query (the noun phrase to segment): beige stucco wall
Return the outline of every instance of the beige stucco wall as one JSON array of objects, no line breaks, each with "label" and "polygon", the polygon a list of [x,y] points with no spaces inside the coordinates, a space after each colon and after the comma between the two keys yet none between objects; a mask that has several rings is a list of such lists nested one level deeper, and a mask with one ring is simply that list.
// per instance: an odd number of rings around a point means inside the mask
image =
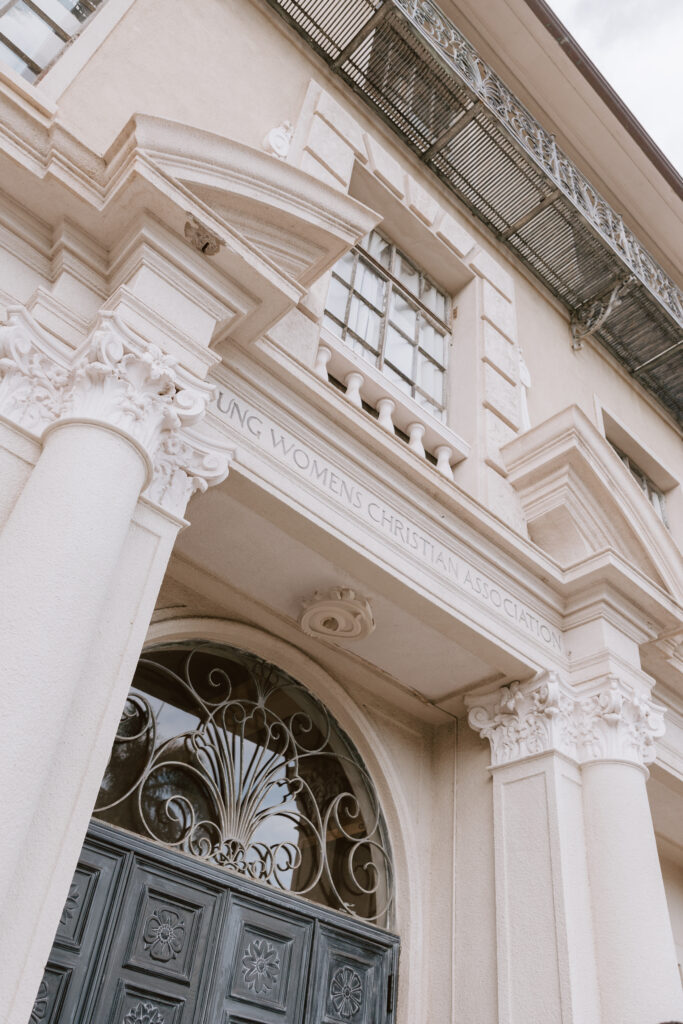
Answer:
[{"label": "beige stucco wall", "polygon": [[[576,403],[602,431],[601,406],[618,419],[676,480],[683,480],[683,450],[678,433],[668,420],[603,352],[589,341],[579,353],[572,352],[567,313],[479,228],[475,219],[373,118],[265,5],[247,0],[210,0],[193,8],[191,18],[181,0],[136,0],[59,100],[59,108],[68,124],[91,146],[102,153],[133,113],[141,111],[207,129],[260,149],[267,130],[287,120],[297,122],[310,81],[316,81],[383,145],[407,172],[417,176],[425,189],[469,227],[479,245],[507,267],[515,283],[518,338],[532,379],[529,402],[532,426],[564,407]],[[683,541],[683,505],[679,487],[671,496],[671,527],[679,542]],[[469,473],[461,472],[458,482],[468,490],[477,490]],[[458,383],[466,401],[472,383],[464,379]],[[467,340],[456,334],[456,375],[458,350]],[[498,493],[492,490],[487,500],[495,504]]]}]

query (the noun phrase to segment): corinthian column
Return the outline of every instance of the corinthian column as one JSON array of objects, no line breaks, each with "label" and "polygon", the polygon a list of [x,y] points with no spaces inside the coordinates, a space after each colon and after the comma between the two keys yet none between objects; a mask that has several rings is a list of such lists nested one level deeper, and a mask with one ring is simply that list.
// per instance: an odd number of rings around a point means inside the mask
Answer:
[{"label": "corinthian column", "polygon": [[[228,458],[197,442],[194,424],[201,419],[212,388],[181,370],[172,359],[131,332],[112,315],[103,314],[85,347],[70,356],[62,352],[22,311],[13,311],[7,325],[0,329],[0,414],[42,441],[43,449],[0,535],[0,676],[1,698],[0,791],[3,795],[3,824],[0,833],[0,907],[12,907],[12,920],[21,920],[22,906],[15,884],[23,863],[43,848],[43,871],[54,870],[49,834],[42,833],[41,796],[53,776],[76,758],[67,724],[84,695],[82,687],[98,683],[84,678],[97,644],[110,642],[104,617],[112,591],[121,586],[120,572],[132,570],[124,558],[131,525],[141,493],[168,508],[178,525],[189,494],[227,476]],[[82,783],[77,772],[63,774],[72,791],[63,794],[64,809],[73,804]],[[128,618],[133,617],[142,592],[130,592]],[[14,949],[0,955],[3,964],[17,957]],[[113,658],[118,656],[116,644],[110,645]]]},{"label": "corinthian column", "polygon": [[683,1019],[683,994],[677,968],[677,960],[645,782],[648,776],[646,765],[655,759],[655,739],[664,733],[663,711],[649,700],[628,693],[616,678],[611,678],[604,689],[581,702],[579,713],[586,840],[602,1011],[605,1024],[639,1024]]},{"label": "corinthian column", "polygon": [[664,732],[662,709],[612,676],[584,695],[552,676],[469,699],[469,724],[491,743],[493,781],[500,1022],[506,1024],[546,1024],[547,1020],[577,1024],[653,1024],[683,1017],[683,1002],[670,923],[645,786],[647,764],[655,758],[654,740]]},{"label": "corinthian column", "polygon": [[526,683],[515,683],[487,695],[469,698],[469,724],[490,742],[493,791],[499,1022],[505,1024],[603,1024],[599,1006],[581,800],[580,771],[576,761],[576,733],[572,692],[554,674]]}]

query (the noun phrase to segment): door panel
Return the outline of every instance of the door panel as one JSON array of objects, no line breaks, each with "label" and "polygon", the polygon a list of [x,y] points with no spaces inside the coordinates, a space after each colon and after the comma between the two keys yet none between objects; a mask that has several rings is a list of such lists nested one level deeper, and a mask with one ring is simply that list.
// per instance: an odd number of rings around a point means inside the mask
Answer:
[{"label": "door panel", "polygon": [[202,1001],[206,996],[215,957],[215,942],[208,941],[214,936],[220,903],[225,898],[220,888],[189,872],[179,871],[168,865],[137,857],[133,861],[125,891],[118,907],[114,938],[109,950],[107,967],[92,1019],[100,1024],[148,1024],[146,1017],[159,1024],[188,1024],[198,1018]]},{"label": "door panel", "polygon": [[308,977],[314,922],[282,907],[268,907],[268,900],[257,900],[241,894],[232,894],[222,945],[222,964],[218,976],[218,991],[217,1012],[211,1019],[224,1024],[246,1021],[262,1024],[300,1024],[303,1018],[305,990],[302,980]]},{"label": "door panel", "polygon": [[77,1019],[101,960],[101,949],[107,934],[106,925],[111,902],[124,869],[126,855],[94,837],[87,837],[61,916],[53,947],[36,999],[31,1018],[31,1024],[56,1024]]},{"label": "door panel", "polygon": [[388,1011],[388,989],[393,960],[391,950],[365,937],[350,935],[326,924],[320,924],[316,940],[315,964],[311,979],[309,1024],[382,1024],[391,1017]]},{"label": "door panel", "polygon": [[395,936],[290,895],[277,892],[214,866],[99,823],[93,823],[83,848],[29,1024],[393,1024],[393,1006],[387,1000],[388,977],[395,971],[398,943]]}]

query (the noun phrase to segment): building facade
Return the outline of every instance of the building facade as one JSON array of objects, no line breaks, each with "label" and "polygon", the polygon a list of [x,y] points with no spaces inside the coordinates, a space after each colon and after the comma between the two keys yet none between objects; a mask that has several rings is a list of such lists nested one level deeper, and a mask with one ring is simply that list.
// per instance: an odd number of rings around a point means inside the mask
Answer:
[{"label": "building facade", "polygon": [[596,74],[591,77],[539,1],[403,0],[103,0],[6,3],[0,12],[0,535],[2,658],[0,1003],[6,1024],[252,1022],[351,1024],[656,1024],[683,1018],[683,534],[681,181]]}]

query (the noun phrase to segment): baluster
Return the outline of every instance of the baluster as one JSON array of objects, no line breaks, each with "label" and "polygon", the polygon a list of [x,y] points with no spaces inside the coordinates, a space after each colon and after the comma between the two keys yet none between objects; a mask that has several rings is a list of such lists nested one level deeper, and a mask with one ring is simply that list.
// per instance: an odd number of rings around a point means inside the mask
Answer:
[{"label": "baluster", "polygon": [[452,449],[450,445],[441,445],[436,448],[434,453],[437,459],[436,470],[449,479],[453,481],[453,474],[450,463],[452,455]]},{"label": "baluster", "polygon": [[346,387],[346,397],[351,404],[358,408],[362,408],[362,400],[360,392],[360,388],[364,381],[364,377],[361,373],[354,371],[347,375],[344,382]]},{"label": "baluster", "polygon": [[425,457],[425,451],[422,439],[425,432],[425,428],[424,424],[417,422],[412,422],[407,428],[409,436],[408,447],[418,455],[423,458]]},{"label": "baluster", "polygon": [[332,350],[323,345],[319,345],[315,363],[313,369],[314,373],[321,379],[327,382],[329,378],[327,367],[332,355]]},{"label": "baluster", "polygon": [[397,404],[393,399],[385,397],[380,399],[377,403],[377,408],[379,415],[379,424],[390,433],[394,434],[393,413]]}]

